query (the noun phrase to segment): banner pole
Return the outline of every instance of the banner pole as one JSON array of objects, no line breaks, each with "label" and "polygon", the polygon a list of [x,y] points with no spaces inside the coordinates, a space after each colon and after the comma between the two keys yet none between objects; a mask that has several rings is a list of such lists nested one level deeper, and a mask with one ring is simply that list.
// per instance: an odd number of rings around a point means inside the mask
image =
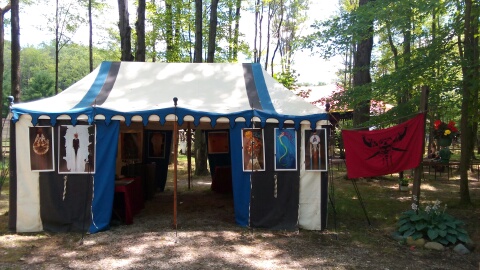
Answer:
[{"label": "banner pole", "polygon": [[[419,206],[420,204],[420,196],[421,190],[420,188],[421,184],[421,180],[423,169],[423,158],[425,146],[425,135],[426,131],[425,127],[426,121],[426,117],[424,117],[423,125],[424,129],[424,133],[422,137],[422,150],[420,154],[420,162],[418,166],[414,170],[414,178],[412,190],[412,202]],[[420,113],[426,113],[428,108],[428,104],[429,86],[422,86],[421,90],[422,90],[421,94],[420,107]]]}]

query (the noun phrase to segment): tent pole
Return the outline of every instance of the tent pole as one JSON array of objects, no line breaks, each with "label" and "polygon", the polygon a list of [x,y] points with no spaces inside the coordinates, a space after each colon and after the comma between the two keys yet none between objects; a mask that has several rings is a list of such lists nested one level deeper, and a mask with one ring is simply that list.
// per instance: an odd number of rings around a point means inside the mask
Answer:
[{"label": "tent pole", "polygon": [[[12,107],[14,103],[14,99],[13,95],[8,97],[9,105],[9,113],[7,117],[9,122],[9,137],[10,141],[9,146],[9,163],[8,167],[9,177],[9,213],[8,228],[12,231],[16,231],[17,221],[16,223],[17,213],[17,202],[18,200],[16,195],[17,193],[17,180],[16,149],[16,124],[12,120]],[[2,148],[2,153],[4,152]]]},{"label": "tent pole", "polygon": [[425,129],[426,119],[427,115],[426,114],[428,107],[429,86],[422,86],[421,90],[422,90],[421,94],[420,107],[420,112],[425,114],[423,125],[424,129],[424,133],[422,139],[422,149],[420,158],[421,162],[414,170],[414,180],[412,190],[412,203],[415,203],[418,207],[420,204],[420,200],[421,190],[420,188],[421,184],[421,180],[423,169],[423,158],[425,146]]},{"label": "tent pole", "polygon": [[174,102],[175,109],[174,118],[175,116],[174,123],[173,137],[174,139],[174,169],[173,179],[174,191],[174,203],[173,207],[174,213],[174,217],[173,224],[176,231],[177,227],[177,166],[178,144],[177,140],[178,140],[177,119],[176,111],[177,107],[177,102],[178,100],[175,96],[173,100]]},{"label": "tent pole", "polygon": [[187,165],[188,183],[188,190],[190,190],[191,186],[191,146],[191,140],[192,134],[190,126],[190,122],[188,122],[187,125]]}]

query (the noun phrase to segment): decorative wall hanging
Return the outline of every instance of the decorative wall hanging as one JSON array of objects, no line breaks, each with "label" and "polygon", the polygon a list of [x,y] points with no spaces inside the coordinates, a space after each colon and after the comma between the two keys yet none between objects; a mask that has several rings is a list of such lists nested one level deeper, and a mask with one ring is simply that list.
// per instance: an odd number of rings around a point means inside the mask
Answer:
[{"label": "decorative wall hanging", "polygon": [[30,127],[29,130],[30,159],[31,169],[33,171],[53,171],[55,170],[54,166],[53,127],[49,126],[37,126],[35,127]]},{"label": "decorative wall hanging", "polygon": [[63,174],[64,173],[84,174],[89,173],[95,173],[95,153],[96,131],[94,125],[61,125],[59,128],[59,149],[58,172]]},{"label": "decorative wall hanging", "polygon": [[264,148],[264,142],[263,129],[242,129],[242,143],[243,167],[243,171],[265,171]]},{"label": "decorative wall hanging", "polygon": [[283,129],[275,128],[274,136],[275,150],[275,171],[292,170],[297,170],[297,141],[296,132],[294,128]]}]

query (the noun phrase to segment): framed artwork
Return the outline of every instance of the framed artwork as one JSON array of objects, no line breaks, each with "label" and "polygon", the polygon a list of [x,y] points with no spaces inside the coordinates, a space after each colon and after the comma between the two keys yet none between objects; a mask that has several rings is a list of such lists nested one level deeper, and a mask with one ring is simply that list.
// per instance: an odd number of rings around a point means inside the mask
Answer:
[{"label": "framed artwork", "polygon": [[166,133],[164,132],[149,132],[148,135],[148,157],[151,158],[165,158],[166,135]]},{"label": "framed artwork", "polygon": [[319,129],[315,130],[305,130],[305,137],[305,170],[316,171],[327,171],[327,150],[326,129]]},{"label": "framed artwork", "polygon": [[121,159],[124,160],[141,160],[142,158],[142,143],[141,145],[142,140],[142,136],[141,132],[122,132],[120,138],[120,142],[121,150],[120,148],[121,155]]},{"label": "framed artwork", "polygon": [[217,132],[209,132],[208,135],[208,153],[210,154],[214,154],[229,153],[229,141],[228,132],[224,131],[221,131]]},{"label": "framed artwork", "polygon": [[36,126],[34,127],[29,127],[29,134],[30,162],[32,171],[54,171],[54,152],[53,127],[49,126]]},{"label": "framed artwork", "polygon": [[95,173],[96,131],[96,127],[93,125],[59,125],[59,144],[58,167],[58,172],[62,174],[82,174]]},{"label": "framed artwork", "polygon": [[265,171],[264,148],[264,140],[263,129],[255,129],[242,129],[242,145],[243,167],[243,171]]},{"label": "framed artwork", "polygon": [[291,128],[284,129],[274,128],[274,137],[275,161],[275,167],[274,167],[276,171],[297,171],[297,140],[296,133],[295,129]]}]

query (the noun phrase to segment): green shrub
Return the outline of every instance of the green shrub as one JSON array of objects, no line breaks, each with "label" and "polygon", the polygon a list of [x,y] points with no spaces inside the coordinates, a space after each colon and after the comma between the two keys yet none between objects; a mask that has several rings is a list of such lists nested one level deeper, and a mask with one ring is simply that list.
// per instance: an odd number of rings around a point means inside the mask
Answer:
[{"label": "green shrub", "polygon": [[412,203],[412,209],[401,214],[398,224],[398,232],[405,238],[410,236],[415,240],[421,238],[431,241],[435,241],[444,245],[455,244],[459,242],[467,243],[471,241],[466,230],[464,228],[464,222],[453,217],[445,212],[447,205],[444,206],[443,211],[440,207],[440,201],[437,200],[433,205],[428,205],[423,209],[419,208],[417,203]]}]

